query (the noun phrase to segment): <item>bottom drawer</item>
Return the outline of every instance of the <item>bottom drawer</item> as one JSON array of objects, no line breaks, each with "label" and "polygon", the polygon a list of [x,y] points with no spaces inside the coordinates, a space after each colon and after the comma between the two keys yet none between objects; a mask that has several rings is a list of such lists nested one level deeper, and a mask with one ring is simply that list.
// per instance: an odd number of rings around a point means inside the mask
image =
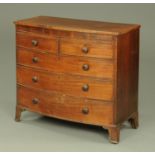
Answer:
[{"label": "bottom drawer", "polygon": [[26,109],[30,110],[31,111],[40,113],[44,115],[50,116],[62,119],[78,122],[97,125],[101,125],[112,124],[113,120],[113,104],[109,102],[106,103],[102,101],[93,100],[75,97],[66,96],[66,95],[53,92],[45,92],[38,90],[21,86],[18,86],[17,92],[18,94],[18,104]]}]

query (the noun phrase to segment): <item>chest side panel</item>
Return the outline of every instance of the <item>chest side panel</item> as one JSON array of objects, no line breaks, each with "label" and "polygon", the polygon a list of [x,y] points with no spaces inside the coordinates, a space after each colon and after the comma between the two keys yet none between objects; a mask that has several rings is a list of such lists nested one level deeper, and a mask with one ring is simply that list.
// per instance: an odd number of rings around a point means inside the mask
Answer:
[{"label": "chest side panel", "polygon": [[116,95],[117,93],[115,119],[116,123],[120,123],[127,119],[132,113],[137,112],[138,108],[138,76],[139,56],[139,29],[135,30],[134,30],[129,33],[122,35],[117,38],[118,39],[117,60],[117,80]]}]

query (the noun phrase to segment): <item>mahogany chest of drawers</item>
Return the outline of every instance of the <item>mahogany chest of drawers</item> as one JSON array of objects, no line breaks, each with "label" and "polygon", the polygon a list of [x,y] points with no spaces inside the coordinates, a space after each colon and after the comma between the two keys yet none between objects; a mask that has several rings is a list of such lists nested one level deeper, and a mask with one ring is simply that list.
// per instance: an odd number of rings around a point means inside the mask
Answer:
[{"label": "mahogany chest of drawers", "polygon": [[21,112],[24,110],[40,113],[40,114],[57,118],[76,122],[101,126],[108,130],[110,142],[115,143],[119,142],[120,125],[125,121],[128,120],[133,128],[138,128],[138,74],[139,52],[139,33],[140,25],[127,24],[111,23],[95,21],[69,19],[43,16],[39,16],[30,19],[20,20],[15,22],[16,28],[16,37],[17,81],[17,96],[16,117],[16,121],[20,121]]}]

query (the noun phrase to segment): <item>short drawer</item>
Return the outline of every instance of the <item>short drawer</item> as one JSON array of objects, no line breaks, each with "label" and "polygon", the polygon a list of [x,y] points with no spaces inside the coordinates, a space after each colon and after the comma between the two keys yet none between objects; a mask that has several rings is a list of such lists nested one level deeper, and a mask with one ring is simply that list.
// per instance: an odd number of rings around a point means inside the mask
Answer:
[{"label": "short drawer", "polygon": [[113,105],[114,104],[100,101],[89,100],[73,97],[72,97],[57,93],[49,93],[37,90],[24,87],[18,86],[18,92],[17,90],[18,96],[18,105],[21,106],[26,109],[32,111],[47,115],[48,116],[52,116],[54,117],[78,122],[91,124],[92,123],[98,125],[108,124],[112,124],[113,120]]},{"label": "short drawer", "polygon": [[57,39],[55,38],[51,38],[35,34],[26,32],[17,32],[16,35],[16,45],[19,46],[27,48],[29,48],[37,50],[45,51],[53,53],[57,53],[58,46]]},{"label": "short drawer", "polygon": [[22,64],[28,66],[34,67],[39,69],[43,69],[43,70],[56,72],[63,73],[73,74],[78,75],[95,77],[104,78],[113,78],[113,69],[114,69],[112,61],[102,60],[98,60],[90,58],[79,57],[69,56],[58,56],[53,54],[36,52],[20,48],[18,49],[17,50],[17,62],[18,64]]},{"label": "short drawer", "polygon": [[75,96],[88,98],[95,99],[111,101],[113,100],[113,86],[111,81],[98,80],[96,79],[84,77],[76,76],[61,74],[53,74],[40,71],[36,71],[35,69],[31,69],[26,67],[18,66],[17,69],[17,80],[18,84],[19,84],[31,87],[48,91],[54,91],[63,93],[71,96]]},{"label": "short drawer", "polygon": [[70,40],[62,39],[60,45],[60,52],[64,54],[70,55],[81,56],[91,57],[100,58],[105,58],[112,59],[113,57],[113,43],[112,41],[102,42],[104,41],[99,41],[83,40]]}]

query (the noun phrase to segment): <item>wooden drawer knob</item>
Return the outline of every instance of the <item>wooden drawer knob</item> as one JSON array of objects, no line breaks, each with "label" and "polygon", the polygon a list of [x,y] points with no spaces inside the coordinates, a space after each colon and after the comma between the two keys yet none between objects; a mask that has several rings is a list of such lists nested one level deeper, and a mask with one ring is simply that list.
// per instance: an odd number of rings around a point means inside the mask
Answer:
[{"label": "wooden drawer knob", "polygon": [[36,57],[33,57],[32,60],[35,64],[36,63],[40,60]]},{"label": "wooden drawer knob", "polygon": [[39,103],[39,99],[37,98],[33,98],[32,101],[33,104],[38,104]]},{"label": "wooden drawer knob", "polygon": [[86,54],[87,54],[89,50],[88,47],[84,46],[82,49],[82,52]]},{"label": "wooden drawer knob", "polygon": [[89,65],[88,64],[84,64],[82,67],[82,68],[84,71],[88,71],[89,69]]},{"label": "wooden drawer knob", "polygon": [[82,111],[83,114],[88,114],[89,113],[89,109],[87,108],[83,108]]},{"label": "wooden drawer knob", "polygon": [[33,78],[32,76],[32,81],[34,82],[38,82],[38,77],[34,76]]},{"label": "wooden drawer knob", "polygon": [[32,40],[32,42],[31,42],[33,46],[37,46],[38,45],[38,41],[36,40]]},{"label": "wooden drawer knob", "polygon": [[88,91],[89,89],[89,85],[88,84],[84,84],[82,88],[83,91]]}]

